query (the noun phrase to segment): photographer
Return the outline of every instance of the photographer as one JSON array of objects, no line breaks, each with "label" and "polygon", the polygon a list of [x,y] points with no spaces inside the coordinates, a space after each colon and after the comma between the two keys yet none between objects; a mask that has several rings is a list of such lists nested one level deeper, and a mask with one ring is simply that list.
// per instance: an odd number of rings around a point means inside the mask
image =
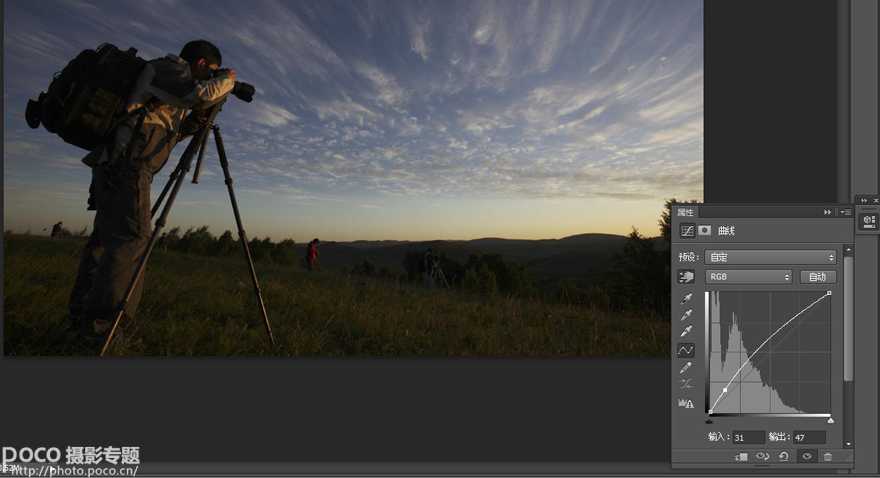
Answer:
[{"label": "photographer", "polygon": [[[139,77],[127,105],[128,116],[116,129],[113,143],[97,148],[82,160],[92,168],[93,175],[89,201],[90,209],[96,209],[93,231],[82,253],[79,268],[69,303],[70,319],[75,330],[84,337],[97,340],[107,333],[112,324],[114,311],[121,302],[149,240],[151,225],[150,186],[154,175],[163,167],[176,143],[199,128],[200,112],[220,101],[235,88],[236,73],[232,70],[219,70],[222,55],[217,47],[203,39],[186,43],[179,56],[171,55],[148,62]],[[125,314],[133,318],[138,305],[144,280],[142,276],[126,307]]]}]

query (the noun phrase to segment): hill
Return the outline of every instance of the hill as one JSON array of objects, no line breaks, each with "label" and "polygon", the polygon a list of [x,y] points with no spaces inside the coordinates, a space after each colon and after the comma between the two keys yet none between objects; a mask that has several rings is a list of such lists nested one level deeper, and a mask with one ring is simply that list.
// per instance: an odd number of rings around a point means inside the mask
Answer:
[{"label": "hill", "polygon": [[[322,243],[319,249],[322,267],[327,269],[348,270],[366,260],[395,274],[402,274],[404,257],[409,253],[414,252],[421,254],[428,248],[457,262],[464,263],[471,254],[499,254],[507,261],[523,265],[531,276],[540,284],[553,284],[563,279],[574,279],[588,284],[609,270],[613,255],[620,251],[627,237],[607,234],[580,234],[559,239],[529,240],[494,238],[483,238],[471,240],[403,241],[363,241]],[[297,255],[305,256],[305,245],[297,245]]]}]

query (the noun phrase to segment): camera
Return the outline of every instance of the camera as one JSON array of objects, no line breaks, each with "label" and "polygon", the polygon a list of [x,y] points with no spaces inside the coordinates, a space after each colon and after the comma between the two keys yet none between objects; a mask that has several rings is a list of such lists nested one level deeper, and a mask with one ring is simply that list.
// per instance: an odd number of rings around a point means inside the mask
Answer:
[{"label": "camera", "polygon": [[[255,87],[248,83],[236,81],[233,89],[231,93],[239,99],[246,102],[251,102],[255,93]],[[215,77],[230,70],[227,69],[217,69],[212,72],[212,77]]]},{"label": "camera", "polygon": [[239,99],[246,102],[251,102],[255,93],[255,88],[253,85],[243,82],[236,81],[233,89],[231,93]]}]

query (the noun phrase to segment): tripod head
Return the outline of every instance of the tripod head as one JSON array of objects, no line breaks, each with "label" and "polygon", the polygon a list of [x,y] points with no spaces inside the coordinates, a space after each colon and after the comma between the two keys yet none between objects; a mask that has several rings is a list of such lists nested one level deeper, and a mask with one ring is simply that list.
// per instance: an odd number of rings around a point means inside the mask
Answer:
[{"label": "tripod head", "polygon": [[[199,144],[199,152],[192,180],[192,184],[198,184],[198,179],[200,172],[207,137],[207,133],[202,134],[202,129],[209,128],[216,131],[216,127],[212,122],[230,95],[227,95],[219,102],[211,107],[212,108],[209,112],[210,121],[205,122],[196,137],[203,137]],[[235,81],[235,85],[230,93],[237,98],[248,103],[252,102],[255,91],[255,87],[248,83]],[[219,69],[214,71],[214,76],[222,72],[227,70]]]},{"label": "tripod head", "polygon": [[[211,107],[208,116],[210,120],[205,122],[200,129],[196,136],[202,138],[199,144],[199,152],[192,180],[192,184],[198,184],[198,178],[200,173],[207,135],[203,130],[207,128],[214,129],[217,127],[212,122],[230,95],[227,95],[219,102]],[[230,94],[243,101],[249,103],[253,101],[253,97],[256,91],[254,86],[244,82],[236,81]],[[213,77],[223,72],[228,71],[227,69],[219,69],[212,72]]]},{"label": "tripod head", "polygon": [[[236,81],[231,94],[239,99],[248,103],[252,101],[255,93],[255,87],[248,83]],[[226,69],[218,69],[212,71],[212,77],[230,70]]]}]

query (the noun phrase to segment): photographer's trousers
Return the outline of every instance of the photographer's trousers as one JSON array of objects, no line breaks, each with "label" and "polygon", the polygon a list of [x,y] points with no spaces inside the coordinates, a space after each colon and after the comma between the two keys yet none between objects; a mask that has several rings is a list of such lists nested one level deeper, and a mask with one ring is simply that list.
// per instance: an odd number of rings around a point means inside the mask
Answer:
[{"label": "photographer's trousers", "polygon": [[[93,167],[92,191],[96,212],[92,234],[82,253],[78,272],[69,303],[71,317],[75,322],[82,318],[89,324],[96,319],[111,320],[124,296],[148,244],[151,233],[151,219],[150,188],[153,176],[166,162],[175,143],[167,129],[146,123],[135,138],[129,154],[122,154],[108,165]],[[127,316],[134,317],[140,300],[144,279],[143,275],[124,310]]]}]

